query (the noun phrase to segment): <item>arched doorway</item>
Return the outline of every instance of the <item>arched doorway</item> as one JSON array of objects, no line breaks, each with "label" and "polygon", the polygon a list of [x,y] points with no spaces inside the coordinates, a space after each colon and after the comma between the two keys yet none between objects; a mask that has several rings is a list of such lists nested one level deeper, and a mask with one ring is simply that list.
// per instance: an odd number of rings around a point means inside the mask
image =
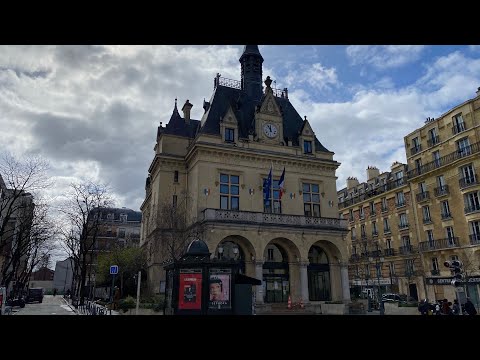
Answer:
[{"label": "arched doorway", "polygon": [[268,244],[264,252],[263,277],[265,290],[264,291],[265,296],[264,301],[267,303],[278,303],[287,302],[290,291],[288,257],[286,251],[282,247],[277,244]]},{"label": "arched doorway", "polygon": [[329,261],[327,255],[322,248],[314,245],[310,248],[308,256],[310,262],[307,268],[308,278],[309,300],[312,301],[326,301],[331,300],[330,268]]},{"label": "arched doorway", "polygon": [[245,254],[241,246],[240,246],[235,242],[228,240],[221,242],[217,247],[215,254],[215,257],[219,259],[230,259],[238,261],[239,265],[239,273],[245,274]]}]

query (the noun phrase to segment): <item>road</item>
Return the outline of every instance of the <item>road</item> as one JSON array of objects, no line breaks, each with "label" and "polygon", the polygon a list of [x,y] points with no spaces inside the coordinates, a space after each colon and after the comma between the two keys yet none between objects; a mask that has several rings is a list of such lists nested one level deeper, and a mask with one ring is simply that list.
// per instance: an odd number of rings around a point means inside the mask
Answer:
[{"label": "road", "polygon": [[13,314],[16,315],[75,315],[75,313],[65,302],[61,296],[45,295],[42,303],[38,303],[38,302],[26,304],[23,309],[18,307],[13,308]]}]

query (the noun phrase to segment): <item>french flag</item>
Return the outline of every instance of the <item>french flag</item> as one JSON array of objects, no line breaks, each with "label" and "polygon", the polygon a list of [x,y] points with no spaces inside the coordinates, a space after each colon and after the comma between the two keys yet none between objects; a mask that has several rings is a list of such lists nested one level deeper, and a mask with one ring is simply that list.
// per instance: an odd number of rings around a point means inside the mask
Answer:
[{"label": "french flag", "polygon": [[279,197],[281,199],[283,194],[285,191],[284,187],[285,183],[285,168],[284,166],[283,172],[279,180],[279,181],[278,185],[280,190]]}]

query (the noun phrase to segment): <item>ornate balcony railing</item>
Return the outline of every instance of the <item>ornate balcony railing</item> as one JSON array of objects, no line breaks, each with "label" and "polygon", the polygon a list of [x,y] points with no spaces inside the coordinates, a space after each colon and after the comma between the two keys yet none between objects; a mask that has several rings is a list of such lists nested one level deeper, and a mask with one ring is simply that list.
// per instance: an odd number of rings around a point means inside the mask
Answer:
[{"label": "ornate balcony railing", "polygon": [[443,185],[445,186],[439,186],[441,187],[434,188],[434,195],[437,197],[439,197],[450,194],[449,193],[449,189],[448,185]]},{"label": "ornate balcony railing", "polygon": [[478,177],[475,173],[471,176],[466,178],[463,178],[459,179],[459,184],[461,189],[467,188],[471,186],[477,185],[479,183],[478,181]]},{"label": "ornate balcony railing", "polygon": [[451,163],[459,159],[467,156],[473,154],[480,152],[480,142],[476,143],[459,150],[457,150],[424,165],[414,169],[408,171],[406,176],[410,179],[426,173],[433,170]]},{"label": "ornate balcony railing", "polygon": [[471,204],[473,205],[466,206],[464,210],[465,214],[467,214],[475,212],[480,211],[480,204]]},{"label": "ornate balcony railing", "polygon": [[241,89],[241,81],[236,80],[222,77],[221,76],[218,80],[218,85],[232,88],[237,89]]},{"label": "ornate balcony railing", "polygon": [[452,126],[452,131],[453,135],[464,131],[468,128],[467,127],[465,123],[466,122],[463,122]]},{"label": "ornate balcony railing", "polygon": [[403,223],[402,225],[402,223],[398,225],[398,228],[401,230],[407,229],[409,228],[409,224],[407,223]]},{"label": "ornate balcony railing", "polygon": [[411,149],[411,155],[413,155],[421,151],[421,144],[420,144],[416,146],[412,148]]},{"label": "ornate balcony railing", "polygon": [[480,233],[478,234],[473,234],[469,235],[471,245],[480,245]]},{"label": "ornate balcony railing", "polygon": [[407,245],[399,247],[399,253],[402,255],[410,254],[414,253],[414,247],[411,245]]},{"label": "ornate balcony railing", "polygon": [[430,199],[429,191],[425,191],[416,194],[416,198],[417,202],[419,202],[426,201]]},{"label": "ornate balcony railing", "polygon": [[209,221],[231,223],[263,225],[273,225],[315,228],[324,229],[347,230],[347,220],[335,218],[315,217],[310,217],[298,215],[278,214],[255,212],[213,209],[209,208],[203,211],[204,216],[203,221]]},{"label": "ornate balcony railing", "polygon": [[427,144],[429,148],[430,147],[438,143],[439,143],[439,136],[436,136],[432,138],[427,140]]},{"label": "ornate balcony railing", "polygon": [[350,199],[346,199],[338,204],[340,210],[341,209],[347,207],[366,200],[370,198],[381,194],[399,187],[405,185],[405,182],[403,178],[400,178],[382,185],[375,186],[375,188],[367,191],[363,193],[357,193],[354,197]]},{"label": "ornate balcony railing", "polygon": [[442,220],[451,219],[452,217],[451,213],[450,212],[446,213],[442,212],[441,215]]},{"label": "ornate balcony railing", "polygon": [[395,256],[395,252],[393,248],[388,248],[384,250],[384,256]]},{"label": "ornate balcony railing", "polygon": [[452,238],[448,238],[436,240],[431,240],[419,243],[419,250],[422,252],[432,251],[435,250],[452,248],[459,247],[459,239],[458,237],[454,237]]}]

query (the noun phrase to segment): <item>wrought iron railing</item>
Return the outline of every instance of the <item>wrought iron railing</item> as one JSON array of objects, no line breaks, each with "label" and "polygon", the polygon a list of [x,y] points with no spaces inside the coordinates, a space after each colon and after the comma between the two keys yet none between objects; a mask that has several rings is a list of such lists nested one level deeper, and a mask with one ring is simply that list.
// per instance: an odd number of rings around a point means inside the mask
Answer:
[{"label": "wrought iron railing", "polygon": [[451,213],[450,212],[446,213],[442,212],[441,215],[442,220],[451,219],[452,217]]},{"label": "wrought iron railing", "polygon": [[451,237],[453,238],[448,238],[436,240],[429,240],[424,242],[420,242],[419,245],[419,250],[423,252],[436,250],[443,249],[454,248],[459,246],[459,238],[457,237]]},{"label": "wrought iron railing", "polygon": [[469,236],[471,245],[480,245],[480,233],[476,234],[470,234]]},{"label": "wrought iron railing", "polygon": [[395,256],[395,252],[393,248],[388,248],[384,250],[384,256]]},{"label": "wrought iron railing", "polygon": [[451,163],[459,159],[467,156],[473,154],[480,152],[480,142],[476,143],[459,150],[455,151],[417,168],[408,171],[406,176],[410,179],[441,167]]},{"label": "wrought iron railing", "polygon": [[467,214],[475,212],[480,211],[480,204],[473,204],[466,206],[464,210],[465,214]]},{"label": "wrought iron railing", "polygon": [[461,189],[462,189],[479,184],[477,175],[474,173],[472,176],[464,178],[459,179],[459,185]]},{"label": "wrought iron railing", "polygon": [[411,149],[411,155],[413,155],[421,151],[421,144],[420,144],[416,146],[412,148]]},{"label": "wrought iron railing", "polygon": [[419,202],[426,201],[430,199],[429,191],[425,191],[416,194],[416,198],[417,202]]},{"label": "wrought iron railing", "polygon": [[241,90],[241,81],[236,80],[222,77],[221,78],[220,76],[218,85],[232,88]]},{"label": "wrought iron railing", "polygon": [[445,186],[439,186],[441,187],[434,188],[434,194],[437,198],[438,197],[450,194],[449,193],[449,189],[448,185],[443,185]]},{"label": "wrought iron railing", "polygon": [[402,255],[410,254],[414,253],[414,249],[413,245],[407,245],[399,247],[399,253]]},{"label": "wrought iron railing", "polygon": [[430,147],[437,144],[438,142],[439,144],[439,136],[434,136],[436,137],[433,137],[427,140],[427,144],[429,148]]},{"label": "wrought iron railing", "polygon": [[452,131],[453,135],[464,131],[468,128],[467,127],[465,123],[465,122],[461,122],[463,123],[454,124],[452,127]]}]

